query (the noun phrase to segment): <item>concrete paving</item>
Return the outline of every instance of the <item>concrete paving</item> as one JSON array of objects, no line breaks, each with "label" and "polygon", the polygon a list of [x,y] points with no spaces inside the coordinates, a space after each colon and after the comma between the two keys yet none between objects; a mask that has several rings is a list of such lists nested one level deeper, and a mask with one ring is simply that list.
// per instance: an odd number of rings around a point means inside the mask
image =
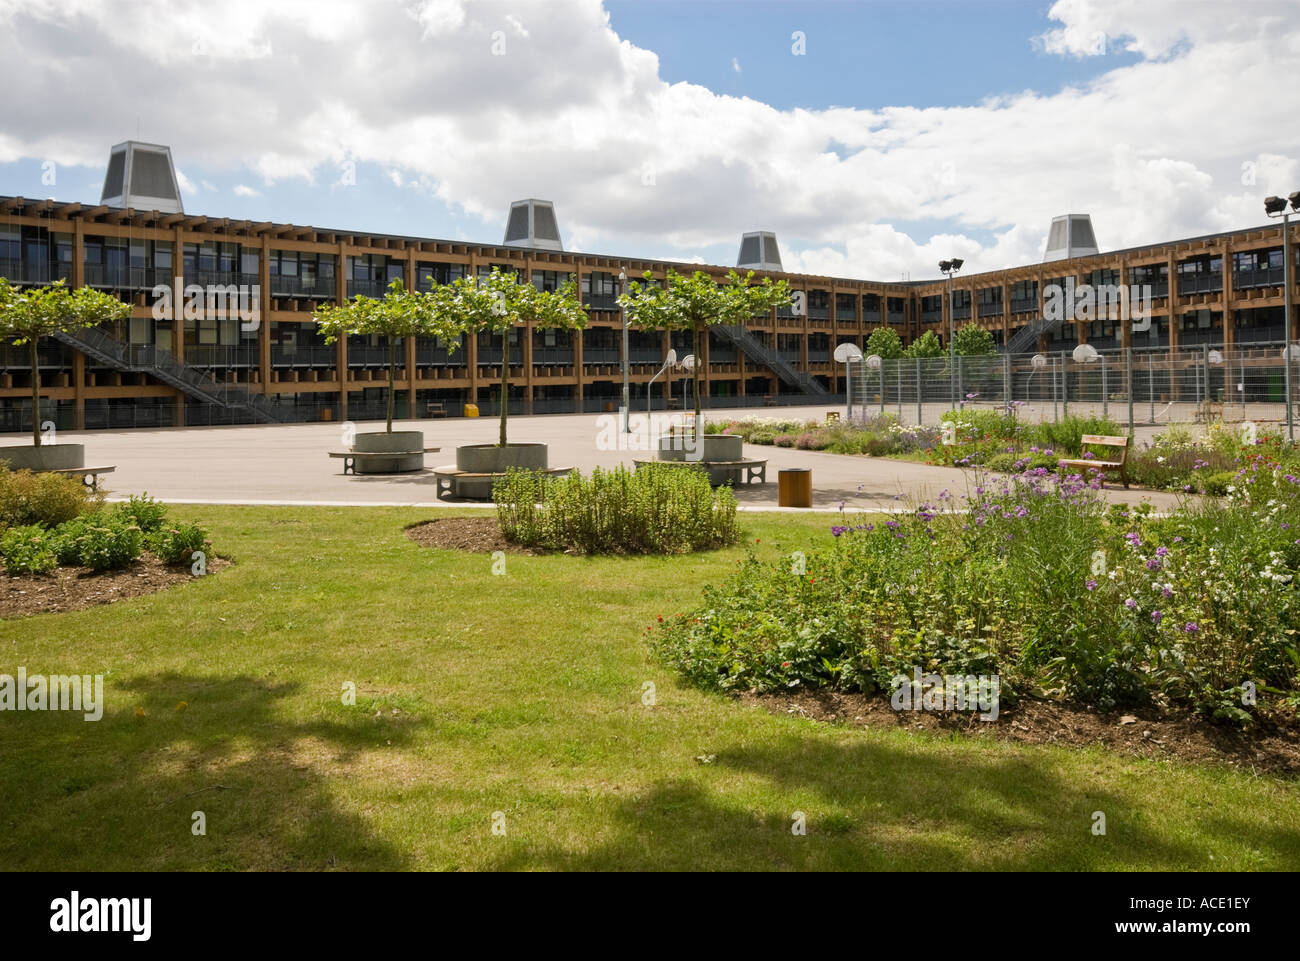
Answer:
[{"label": "concrete paving", "polygon": [[[465,502],[437,501],[433,473],[385,476],[343,475],[341,460],[327,458],[327,452],[346,449],[341,423],[178,428],[119,431],[59,432],[58,441],[85,443],[87,465],[116,465],[117,471],[103,479],[112,499],[145,492],[165,501],[221,504],[448,505]],[[898,509],[912,499],[932,499],[945,489],[959,496],[976,484],[973,472],[888,459],[746,445],[745,457],[768,459],[768,483],[735,489],[743,509],[776,509],[778,470],[801,466],[812,469],[814,509],[879,510]],[[632,466],[634,459],[650,459],[648,430],[636,416],[631,425],[641,431],[620,435],[616,414],[511,416],[508,437],[513,442],[547,442],[551,466],[590,470],[594,467]],[[499,422],[489,417],[394,422],[394,429],[424,430],[426,447],[441,446],[441,452],[425,455],[428,468],[454,463],[456,445],[496,442]],[[819,406],[706,411],[708,421],[748,417],[809,419],[825,415]],[[1132,503],[1147,499],[1159,510],[1175,504],[1174,494],[1107,489],[1107,499]],[[357,431],[383,430],[382,423],[357,423]],[[10,435],[1,444],[24,443],[20,435]]]}]

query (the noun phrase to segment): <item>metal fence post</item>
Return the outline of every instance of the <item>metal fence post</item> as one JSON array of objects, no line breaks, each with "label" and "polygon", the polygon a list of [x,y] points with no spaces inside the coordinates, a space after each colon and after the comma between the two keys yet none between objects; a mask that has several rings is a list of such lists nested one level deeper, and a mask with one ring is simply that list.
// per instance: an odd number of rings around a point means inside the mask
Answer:
[{"label": "metal fence post", "polygon": [[1154,383],[1154,353],[1148,353],[1148,385],[1150,408],[1150,423],[1155,426],[1156,420],[1155,414]]},{"label": "metal fence post", "polygon": [[1126,377],[1125,379],[1128,397],[1128,432],[1131,440],[1134,434],[1134,394],[1132,352],[1131,346],[1125,349]]},{"label": "metal fence post", "polygon": [[903,396],[902,385],[901,360],[895,359],[896,371],[896,389],[898,405],[898,418],[901,425],[903,414]]},{"label": "metal fence post", "polygon": [[1003,401],[1009,413],[1010,412],[1012,399],[1011,393],[1010,370],[1010,354],[1003,354]]},{"label": "metal fence post", "polygon": [[1101,386],[1103,413],[1103,418],[1108,418],[1108,401],[1109,397],[1106,359],[1104,355],[1099,355],[1101,362]]},{"label": "metal fence post", "polygon": [[917,426],[923,425],[922,397],[921,360],[919,356],[915,358],[916,383],[917,395]]},{"label": "metal fence post", "polygon": [[956,355],[956,383],[958,403],[960,405],[964,400],[964,387],[963,364],[963,359],[962,355]]},{"label": "metal fence post", "polygon": [[1062,419],[1068,418],[1068,357],[1064,349],[1061,353],[1061,397],[1062,401],[1061,410],[1061,415]]}]

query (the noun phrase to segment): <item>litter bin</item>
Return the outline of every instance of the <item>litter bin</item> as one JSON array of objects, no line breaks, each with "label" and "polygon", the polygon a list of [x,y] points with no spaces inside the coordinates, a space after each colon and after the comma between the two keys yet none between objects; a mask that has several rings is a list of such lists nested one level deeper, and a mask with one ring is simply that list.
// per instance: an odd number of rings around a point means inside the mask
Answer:
[{"label": "litter bin", "polygon": [[322,408],[320,414],[320,420],[323,422],[328,422],[333,420],[332,408],[326,408]]},{"label": "litter bin", "polygon": [[811,469],[805,468],[791,468],[778,471],[778,505],[782,507],[811,508]]},{"label": "litter bin", "polygon": [[464,417],[479,417],[479,409],[477,405],[473,404],[464,404]]}]

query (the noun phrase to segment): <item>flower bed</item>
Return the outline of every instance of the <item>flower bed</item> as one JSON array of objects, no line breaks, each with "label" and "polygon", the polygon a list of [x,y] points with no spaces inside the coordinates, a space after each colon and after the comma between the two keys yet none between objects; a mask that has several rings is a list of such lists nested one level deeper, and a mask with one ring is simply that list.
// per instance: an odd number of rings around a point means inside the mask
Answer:
[{"label": "flower bed", "polygon": [[889,691],[894,677],[915,672],[1000,676],[1003,703],[1028,695],[1074,700],[1106,710],[1125,704],[1194,709],[1219,720],[1248,722],[1261,704],[1294,712],[1300,688],[1300,616],[1294,579],[1300,559],[1300,482],[1260,456],[1247,466],[1233,492],[1221,502],[1184,505],[1160,519],[1144,507],[1106,506],[1092,482],[1039,469],[1010,477],[983,476],[973,494],[959,502],[945,492],[935,504],[920,504],[910,514],[865,516],[835,524],[831,545],[764,563],[751,553],[724,584],[706,588],[701,608],[666,620],[653,639],[660,654],[692,681],[708,689],[769,691],[804,686],[876,693]]}]

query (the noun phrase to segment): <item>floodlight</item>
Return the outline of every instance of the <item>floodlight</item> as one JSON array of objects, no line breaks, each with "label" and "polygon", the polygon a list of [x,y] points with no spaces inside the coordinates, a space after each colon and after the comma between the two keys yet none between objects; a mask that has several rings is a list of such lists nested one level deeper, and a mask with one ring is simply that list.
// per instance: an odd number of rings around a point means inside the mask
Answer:
[{"label": "floodlight", "polygon": [[1264,206],[1266,213],[1271,216],[1282,212],[1286,209],[1287,201],[1280,197],[1276,196],[1270,196],[1264,200]]},{"label": "floodlight", "polygon": [[950,263],[953,270],[960,270],[964,264],[964,260],[959,258],[953,258]]}]

